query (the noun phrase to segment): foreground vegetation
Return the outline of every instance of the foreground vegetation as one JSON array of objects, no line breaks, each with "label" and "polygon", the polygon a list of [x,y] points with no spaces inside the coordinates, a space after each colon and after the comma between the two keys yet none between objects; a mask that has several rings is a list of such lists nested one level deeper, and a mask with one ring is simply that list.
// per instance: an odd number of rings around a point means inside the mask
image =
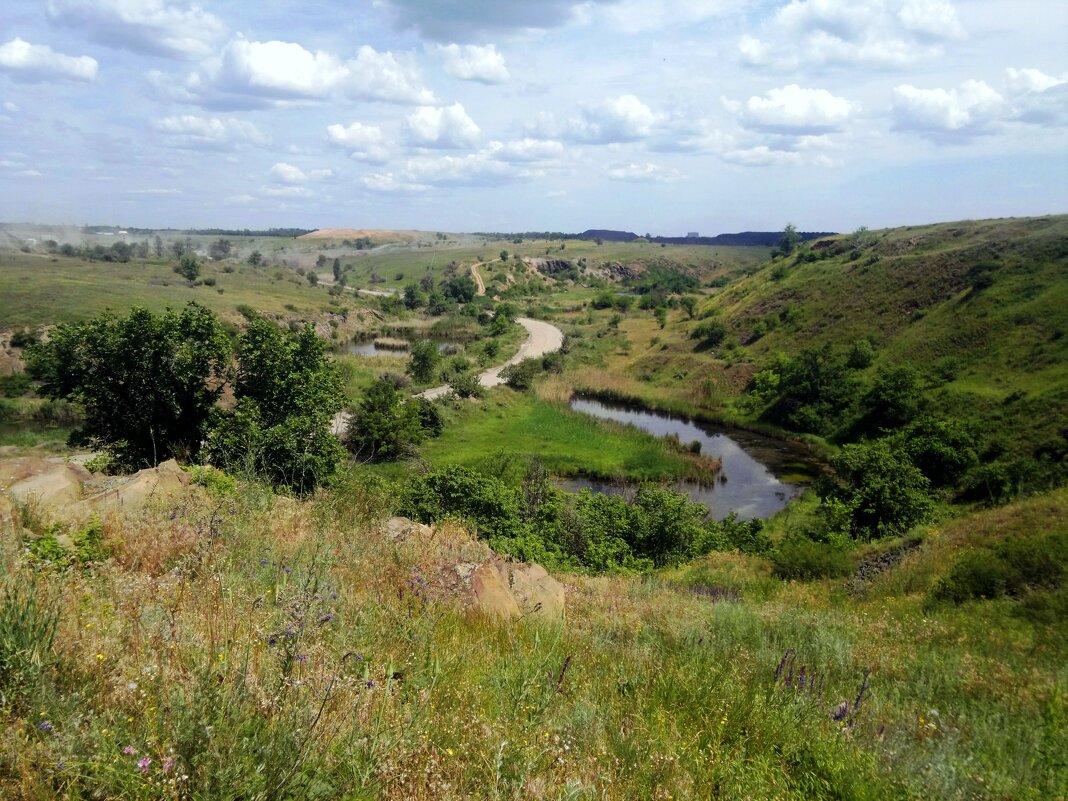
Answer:
[{"label": "foreground vegetation", "polygon": [[[1066,791],[1066,650],[1063,625],[1063,551],[1059,591],[1031,587],[1023,596],[950,602],[936,591],[966,556],[1002,542],[1033,542],[1036,528],[1068,536],[1068,496],[1063,493],[969,516],[933,530],[899,563],[862,581],[783,582],[765,557],[722,553],[642,580],[569,576],[567,622],[557,625],[530,616],[508,624],[463,609],[451,578],[469,535],[449,524],[431,539],[388,540],[374,525],[392,507],[390,490],[355,479],[301,502],[286,501],[256,486],[210,480],[210,492],[176,505],[87,524],[77,560],[28,546],[54,528],[30,507],[0,532],[5,593],[0,612],[0,784],[3,794],[25,798],[600,798],[620,799],[739,798],[1056,798]],[[863,566],[882,554],[874,551],[856,555]]]}]

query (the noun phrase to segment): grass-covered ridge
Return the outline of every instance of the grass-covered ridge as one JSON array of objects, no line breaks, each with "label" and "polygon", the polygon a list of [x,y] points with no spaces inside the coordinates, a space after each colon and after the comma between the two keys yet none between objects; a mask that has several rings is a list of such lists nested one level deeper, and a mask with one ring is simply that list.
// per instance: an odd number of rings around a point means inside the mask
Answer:
[{"label": "grass-covered ridge", "polygon": [[927,531],[919,548],[862,586],[840,579],[808,583],[782,582],[763,558],[725,553],[644,579],[566,576],[568,619],[559,626],[530,617],[506,624],[462,609],[449,578],[468,534],[447,524],[432,538],[389,540],[375,526],[391,505],[391,492],[357,480],[297,503],[252,486],[216,481],[211,492],[125,520],[113,516],[69,530],[73,541],[92,529],[93,553],[67,567],[28,545],[56,530],[31,509],[0,528],[6,594],[0,612],[2,682],[0,792],[23,798],[475,798],[680,799],[757,797],[770,799],[1055,798],[1066,790],[1064,625],[1035,615],[1024,598],[932,604],[930,591],[960,558],[996,537],[1033,538],[1036,523],[1062,532],[1068,516],[1065,493],[975,515]]}]

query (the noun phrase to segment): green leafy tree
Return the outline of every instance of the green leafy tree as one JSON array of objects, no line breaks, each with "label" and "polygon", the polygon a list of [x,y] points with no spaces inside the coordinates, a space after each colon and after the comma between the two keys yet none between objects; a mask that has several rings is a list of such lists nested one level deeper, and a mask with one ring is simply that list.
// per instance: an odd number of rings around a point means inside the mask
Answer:
[{"label": "green leafy tree", "polygon": [[232,413],[219,412],[207,442],[208,457],[218,466],[230,469],[244,469],[269,480],[272,484],[300,493],[309,491],[328,481],[336,471],[345,451],[331,431],[333,418],[340,411],[344,400],[339,373],[326,355],[326,346],[308,323],[296,332],[283,329],[261,317],[254,317],[239,340],[237,377],[234,386],[237,405]]},{"label": "green leafy tree", "polygon": [[477,286],[474,281],[470,276],[465,275],[451,278],[443,284],[442,290],[445,296],[453,299],[458,303],[469,303],[477,296]]},{"label": "green leafy tree", "polygon": [[259,250],[254,250],[249,256],[247,260],[248,264],[255,266],[260,266],[263,262],[263,257]]},{"label": "green leafy tree", "polygon": [[792,223],[788,223],[784,228],[783,235],[778,246],[778,251],[783,255],[790,255],[801,242],[801,237]]},{"label": "green leafy tree", "polygon": [[828,344],[820,348],[805,348],[795,359],[778,361],[774,368],[779,373],[778,394],[764,414],[764,418],[799,431],[826,434],[836,426],[845,410],[849,408],[856,393],[856,382],[840,356]]},{"label": "green leafy tree", "polygon": [[836,516],[847,521],[849,532],[856,539],[873,539],[904,534],[911,527],[927,519],[933,510],[933,504],[929,496],[930,482],[901,449],[895,447],[889,437],[867,443],[846,445],[831,461],[838,479],[822,487],[820,492],[824,505],[837,504]]},{"label": "green leafy tree", "polygon": [[[408,399],[389,378],[382,378],[375,381],[363,396],[350,421],[346,437],[346,443],[349,449],[359,457],[371,461],[390,461],[406,455],[423,440],[425,434],[423,423],[428,414],[424,407],[414,399]],[[440,418],[436,418],[438,431],[440,431]]]},{"label": "green leafy tree", "polygon": [[923,399],[918,372],[908,364],[878,369],[872,386],[862,399],[861,403],[867,428],[893,428],[907,424],[919,414],[923,405]]},{"label": "green leafy tree", "polygon": [[405,286],[403,293],[404,306],[410,310],[413,310],[426,305],[426,297],[419,284],[413,282]]},{"label": "green leafy tree", "polygon": [[667,308],[660,306],[654,310],[654,316],[661,330],[666,327],[668,319]]},{"label": "green leafy tree", "polygon": [[70,435],[72,444],[104,449],[120,469],[134,470],[155,465],[169,458],[195,459],[207,428],[209,414],[220,394],[231,354],[230,344],[213,312],[193,302],[179,312],[170,310],[158,316],[139,308],[120,318],[108,313],[84,323],[59,325],[47,342],[27,349],[27,361],[32,375],[42,382],[40,393],[48,397],[72,399],[83,410],[85,424]]},{"label": "green leafy tree", "polygon": [[689,295],[684,295],[679,300],[680,305],[685,311],[689,319],[693,319],[696,313],[696,311],[698,300],[695,296]]},{"label": "green leafy tree", "polygon": [[218,261],[229,257],[232,251],[232,245],[229,239],[221,238],[213,242],[209,248],[209,254],[213,260]]},{"label": "green leafy tree", "polygon": [[406,371],[414,380],[423,383],[431,381],[434,377],[440,363],[440,352],[436,344],[428,339],[414,341],[411,346],[411,355]]},{"label": "green leafy tree", "polygon": [[185,251],[179,258],[179,263],[175,266],[174,271],[190,282],[196,281],[200,274],[200,265],[196,255],[189,251]]}]

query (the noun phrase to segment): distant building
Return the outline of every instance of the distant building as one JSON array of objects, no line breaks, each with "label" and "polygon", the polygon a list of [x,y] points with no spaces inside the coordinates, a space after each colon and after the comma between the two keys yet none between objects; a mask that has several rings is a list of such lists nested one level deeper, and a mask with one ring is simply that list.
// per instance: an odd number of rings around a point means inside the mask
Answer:
[{"label": "distant building", "polygon": [[697,238],[700,236],[699,232],[688,232],[686,235],[687,238]]}]

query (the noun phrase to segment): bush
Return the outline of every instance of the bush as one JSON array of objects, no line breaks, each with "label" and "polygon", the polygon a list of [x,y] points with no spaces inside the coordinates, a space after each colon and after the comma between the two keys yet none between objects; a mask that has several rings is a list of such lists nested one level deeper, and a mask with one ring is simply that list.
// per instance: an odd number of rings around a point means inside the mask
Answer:
[{"label": "bush", "polygon": [[432,405],[420,399],[408,399],[387,376],[376,380],[363,396],[350,421],[346,437],[346,443],[349,449],[361,458],[376,461],[392,461],[410,453],[424,438],[424,420],[430,429],[440,431],[441,421]]},{"label": "bush", "polygon": [[454,393],[460,398],[481,397],[485,393],[479,381],[478,375],[472,372],[468,372],[457,375],[451,379],[450,386]]},{"label": "bush", "polygon": [[32,382],[29,376],[24,372],[20,372],[7,375],[0,376],[0,393],[6,398],[16,398],[25,395],[31,388]]},{"label": "bush", "polygon": [[850,574],[853,569],[852,561],[848,552],[832,545],[816,542],[804,537],[797,537],[783,542],[770,554],[776,576],[788,580],[795,579],[806,580],[843,577]]},{"label": "bush", "polygon": [[818,489],[825,506],[830,501],[840,504],[851,535],[857,539],[871,539],[904,534],[910,528],[926,519],[934,508],[928,493],[931,483],[887,437],[870,443],[847,445],[830,460],[837,475],[837,482],[827,482]]},{"label": "bush", "polygon": [[700,341],[699,347],[704,348],[710,348],[715,347],[722,343],[728,333],[723,323],[717,320],[710,320],[699,324],[692,329],[689,338]]},{"label": "bush", "polygon": [[1068,533],[1059,532],[1041,537],[1016,537],[1002,541],[986,549],[970,552],[958,559],[948,574],[941,579],[932,591],[932,599],[958,604],[975,599],[993,599],[1005,596],[1020,597],[1032,591],[1056,590],[1061,587],[1068,572]]},{"label": "bush", "polygon": [[22,348],[35,344],[39,341],[39,337],[36,331],[28,329],[20,329],[12,334],[10,342],[11,346]]}]

